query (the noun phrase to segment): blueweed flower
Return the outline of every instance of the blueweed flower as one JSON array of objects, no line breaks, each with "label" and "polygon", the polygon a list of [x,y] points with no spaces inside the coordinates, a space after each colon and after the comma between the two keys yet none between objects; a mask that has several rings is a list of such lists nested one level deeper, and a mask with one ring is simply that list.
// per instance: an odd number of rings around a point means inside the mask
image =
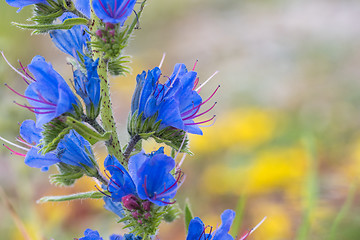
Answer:
[{"label": "blueweed flower", "polygon": [[215,116],[205,121],[195,122],[195,119],[209,112],[216,104],[215,102],[210,108],[203,112],[199,113],[201,107],[213,97],[219,86],[207,100],[203,101],[198,92],[202,86],[196,88],[199,81],[197,77],[197,73],[193,71],[187,71],[185,64],[176,64],[172,74],[164,84],[160,83],[159,79],[162,74],[160,68],[156,67],[147,73],[144,71],[136,77],[137,85],[132,99],[131,110],[133,114],[137,110],[139,115],[142,114],[144,119],[152,117],[157,113],[158,114],[157,121],[161,121],[160,128],[170,127],[180,129],[190,133],[202,135],[202,130],[198,127],[202,124],[212,121],[215,117]]},{"label": "blueweed flower", "polygon": [[[177,179],[170,172],[174,169],[175,165],[174,159],[164,154],[163,147],[151,154],[145,154],[143,151],[131,157],[129,161],[129,172],[117,161],[115,157],[109,156],[106,159],[104,165],[111,175],[110,182],[108,189],[111,194],[113,201],[126,201],[125,206],[135,206],[134,201],[137,201],[131,196],[136,196],[142,200],[149,201],[159,206],[163,206],[174,203],[172,200],[175,196],[177,191],[180,186],[179,182],[180,182],[182,175],[181,171],[177,172]],[[141,206],[144,208],[147,206]]]},{"label": "blueweed flower", "polygon": [[[89,229],[86,229],[84,233],[85,236],[81,238],[77,239],[80,240],[103,240],[103,239],[98,232],[98,231],[93,230]],[[132,234],[126,234],[123,236],[115,234],[112,234],[109,239],[112,240],[141,240],[142,238],[138,236],[139,237],[137,237]]]},{"label": "blueweed flower", "polygon": [[75,2],[75,6],[77,10],[78,10],[82,13],[88,18],[90,18],[90,1],[88,0],[76,0]]},{"label": "blueweed flower", "polygon": [[66,164],[81,167],[86,167],[94,168],[96,164],[90,143],[74,130],[70,130],[70,133],[66,135],[59,143],[57,146],[56,153],[57,157],[59,158],[61,162]]},{"label": "blueweed flower", "polygon": [[96,15],[105,22],[116,24],[117,23],[123,24],[126,20],[131,14],[133,10],[136,0],[93,0],[93,7]]},{"label": "blueweed flower", "polygon": [[55,45],[63,52],[68,54],[73,57],[79,61],[80,61],[79,55],[78,54],[82,55],[86,55],[84,53],[87,49],[87,42],[90,41],[90,35],[85,31],[89,28],[83,25],[76,25],[71,28],[72,29],[66,30],[53,30],[49,32],[51,38]]},{"label": "blueweed flower", "polygon": [[8,146],[4,144],[4,146],[14,154],[21,156],[25,158],[25,164],[31,167],[39,168],[43,171],[47,171],[50,166],[59,162],[60,161],[53,152],[46,153],[45,155],[39,154],[40,149],[37,145],[39,144],[42,137],[41,133],[43,129],[36,127],[34,120],[27,119],[23,122],[20,127],[20,135],[17,140],[21,145],[16,144],[9,141],[0,137],[1,139],[9,144],[14,146],[27,152],[24,154],[14,150]]},{"label": "blueweed flower", "polygon": [[[68,85],[58,72],[55,71],[50,63],[46,62],[42,56],[35,56],[30,64],[26,68],[22,67],[23,74],[9,64],[12,68],[20,74],[28,85],[24,95],[17,92],[6,84],[8,88],[18,95],[24,98],[29,102],[31,106],[24,105],[14,102],[18,105],[28,109],[36,115],[36,126],[39,127],[57,117],[65,113],[70,113],[74,111],[74,106],[78,105],[78,100]],[[33,75],[33,77],[28,73],[27,68]],[[3,58],[7,61],[5,57]]]},{"label": "blueweed flower", "polygon": [[[213,227],[209,226],[205,226],[205,225],[200,218],[196,217],[190,221],[188,230],[188,234],[186,240],[235,240],[229,233],[232,224],[235,217],[235,211],[228,209],[221,214],[221,219],[222,223],[219,228],[213,231]],[[239,240],[244,240],[254,231],[259,227],[266,218],[264,218],[258,225],[242,236]],[[209,230],[205,229],[210,228]],[[207,231],[210,233],[205,232]]]},{"label": "blueweed flower", "polygon": [[19,8],[17,12],[18,12],[24,7],[30,5],[43,3],[41,4],[47,4],[47,0],[6,0],[7,4],[11,5],[9,6],[17,7]]},{"label": "blueweed flower", "polygon": [[99,60],[93,61],[91,58],[84,56],[85,62],[84,61],[87,72],[87,76],[79,69],[74,71],[74,79],[75,89],[78,95],[83,99],[86,106],[87,115],[93,119],[97,117],[99,112],[100,92],[100,79],[97,72],[97,68]]}]

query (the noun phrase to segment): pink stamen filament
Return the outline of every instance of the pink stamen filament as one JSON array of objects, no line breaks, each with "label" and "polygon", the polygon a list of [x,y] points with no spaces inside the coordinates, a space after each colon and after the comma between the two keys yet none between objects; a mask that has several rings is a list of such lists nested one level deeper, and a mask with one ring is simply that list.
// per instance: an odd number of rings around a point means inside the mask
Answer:
[{"label": "pink stamen filament", "polygon": [[21,94],[13,89],[9,86],[7,85],[9,84],[5,84],[5,86],[11,90],[11,91],[20,96],[26,99],[27,99],[37,102],[50,105],[57,106],[54,104],[45,102],[37,99],[31,98]]},{"label": "pink stamen filament", "polygon": [[215,102],[212,107],[205,111],[205,112],[195,115],[196,113],[196,112],[192,115],[186,118],[181,119],[184,120],[194,119],[203,115],[207,113],[213,109],[217,103],[218,102]]},{"label": "pink stamen filament", "polygon": [[112,197],[101,190],[95,185],[95,187],[99,192],[108,197],[112,198]]},{"label": "pink stamen filament", "polygon": [[17,137],[16,140],[21,143],[26,145],[27,146],[31,148],[31,147],[35,147],[33,145],[27,142],[20,137]]},{"label": "pink stamen filament", "polygon": [[199,104],[200,105],[195,106],[191,109],[181,114],[181,116],[185,116],[191,113],[192,113],[193,110],[197,108],[201,108],[199,107],[201,106],[207,102],[214,96],[218,89],[219,89],[220,85],[218,85],[218,86],[208,99]]},{"label": "pink stamen filament", "polygon": [[[22,61],[18,61],[22,69],[26,76],[33,80],[35,82],[36,81],[31,75],[30,76],[26,70],[26,67],[23,67],[22,63],[20,62]],[[25,78],[24,80],[26,81]]]},{"label": "pink stamen filament", "polygon": [[5,147],[10,151],[16,155],[18,155],[24,157],[26,156],[26,154],[22,154],[13,150],[9,147],[7,145],[3,144],[4,148]]},{"label": "pink stamen filament", "polygon": [[15,104],[21,107],[28,108],[26,109],[32,110],[30,109],[39,110],[52,110],[55,108],[53,107],[36,107],[24,105],[18,103],[14,101]]},{"label": "pink stamen filament", "polygon": [[209,122],[213,120],[216,116],[215,114],[213,117],[207,120],[200,122],[188,123],[186,123],[184,124],[189,126],[190,125],[197,125]]},{"label": "pink stamen filament", "polygon": [[164,190],[160,193],[156,195],[159,196],[165,196],[169,194],[168,193],[165,195],[164,194],[175,187],[175,191],[176,190],[180,187],[176,186],[177,184],[180,180],[182,176],[182,174],[181,169],[178,174],[177,179],[175,181],[170,187],[166,188],[164,183]]},{"label": "pink stamen filament", "polygon": [[194,65],[192,71],[194,71],[196,66],[198,62],[198,60],[196,60]]},{"label": "pink stamen filament", "polygon": [[199,82],[199,77],[198,77],[195,79],[194,86],[192,89],[193,90],[196,88]]}]

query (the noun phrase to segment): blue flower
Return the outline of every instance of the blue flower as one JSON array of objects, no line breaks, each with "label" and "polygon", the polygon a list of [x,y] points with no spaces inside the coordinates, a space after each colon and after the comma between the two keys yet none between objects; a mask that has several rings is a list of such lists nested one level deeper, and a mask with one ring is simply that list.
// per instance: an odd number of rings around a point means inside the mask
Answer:
[{"label": "blue flower", "polygon": [[36,56],[28,66],[28,70],[32,73],[34,77],[30,76],[26,69],[24,67],[23,70],[24,74],[19,72],[23,77],[24,81],[29,85],[26,90],[24,96],[6,85],[8,88],[18,95],[27,99],[31,106],[23,105],[16,103],[18,105],[28,109],[36,115],[36,127],[40,127],[45,124],[65,113],[70,113],[74,111],[74,106],[78,104],[78,100],[70,88],[60,74],[55,71],[50,63],[46,62],[44,58],[40,56]]},{"label": "blue flower", "polygon": [[87,76],[79,69],[74,71],[74,77],[75,89],[78,95],[83,99],[86,106],[87,114],[92,119],[96,118],[99,112],[100,92],[100,79],[97,72],[97,68],[99,60],[93,61],[91,58],[84,56],[85,61],[85,65],[87,72]]},{"label": "blue flower", "polygon": [[83,55],[84,55],[84,50],[88,49],[87,48],[87,42],[90,41],[90,35],[84,30],[87,30],[87,27],[82,25],[76,25],[71,28],[72,29],[66,30],[53,30],[49,32],[51,38],[54,43],[61,51],[70,55],[79,61],[80,59],[78,55],[78,54]]},{"label": "blue flower", "polygon": [[75,5],[76,9],[78,10],[82,13],[88,18],[90,18],[90,1],[88,0],[76,0]]},{"label": "blue flower", "polygon": [[86,167],[94,168],[95,162],[94,157],[90,143],[74,130],[70,130],[70,133],[65,136],[59,143],[56,150],[56,154],[59,159],[63,163],[70,165],[81,167]]},{"label": "blue flower", "polygon": [[[20,127],[20,136],[22,136],[18,140],[26,145],[30,148],[25,156],[25,164],[31,167],[40,168],[44,171],[47,171],[50,166],[59,162],[60,161],[52,151],[43,155],[39,153],[40,149],[36,146],[40,141],[42,137],[41,133],[43,129],[36,127],[34,120],[25,120]],[[22,155],[19,152],[18,155]]]},{"label": "blue flower", "polygon": [[120,217],[121,218],[125,217],[124,216],[124,211],[121,202],[117,202],[113,201],[111,197],[105,196],[104,195],[103,199],[105,203],[104,208],[114,213]]},{"label": "blue flower", "polygon": [[162,74],[160,69],[156,67],[147,73],[144,71],[136,77],[137,85],[133,95],[131,109],[132,113],[138,111],[139,116],[142,112],[144,119],[151,117],[157,113],[158,114],[157,121],[161,120],[161,128],[171,127],[183,130],[190,133],[202,135],[202,132],[199,125],[213,120],[215,116],[206,121],[194,122],[194,119],[203,115],[210,111],[214,107],[216,103],[206,111],[199,113],[200,108],[213,97],[218,88],[214,92],[207,100],[203,101],[199,94],[195,89],[198,82],[197,73],[193,71],[188,72],[184,64],[176,64],[172,74],[164,84],[159,83],[159,79]]},{"label": "blue flower", "polygon": [[[80,240],[103,240],[103,239],[98,232],[98,231],[93,230],[89,229],[86,229],[84,233],[85,236],[79,239]],[[124,237],[120,235],[114,234],[112,234],[109,239],[112,240],[139,240],[143,239],[139,236],[137,236],[137,237],[132,234],[125,234]]]},{"label": "blue flower", "polygon": [[98,232],[98,231],[93,230],[89,229],[86,229],[84,233],[85,236],[79,239],[80,240],[103,240],[103,239]]},{"label": "blue flower", "polygon": [[204,223],[202,222],[200,218],[196,217],[190,221],[189,227],[188,230],[188,234],[186,240],[234,240],[234,238],[228,233],[229,231],[235,216],[235,212],[233,210],[227,209],[222,213],[221,217],[222,223],[220,227],[215,231],[215,234],[211,233],[212,229],[212,226],[209,234],[204,233],[206,229]]},{"label": "blue flower", "polygon": [[[174,159],[164,154],[163,147],[151,154],[145,154],[143,151],[131,157],[129,161],[129,172],[119,163],[115,157],[108,156],[105,161],[104,165],[111,175],[110,183],[108,189],[111,194],[113,201],[122,201],[126,197],[133,195],[137,195],[141,200],[147,200],[160,206],[163,206],[174,203],[172,200],[175,196],[178,188],[180,187],[179,182],[183,173],[179,172],[178,171],[176,180],[170,172],[174,169],[175,165]],[[134,200],[129,197],[129,201]]]},{"label": "blue flower", "polygon": [[11,5],[9,6],[17,7],[19,8],[17,12],[18,12],[24,7],[30,5],[43,3],[41,4],[47,4],[47,0],[6,0],[7,4]]},{"label": "blue flower", "polygon": [[96,15],[105,22],[116,24],[117,23],[123,24],[126,20],[131,14],[133,10],[136,0],[93,0],[93,7]]}]

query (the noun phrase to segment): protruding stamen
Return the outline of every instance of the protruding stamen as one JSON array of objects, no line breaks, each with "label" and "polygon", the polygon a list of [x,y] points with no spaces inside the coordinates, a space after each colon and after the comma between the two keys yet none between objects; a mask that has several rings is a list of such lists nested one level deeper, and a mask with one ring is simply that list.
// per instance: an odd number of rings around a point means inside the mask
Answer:
[{"label": "protruding stamen", "polygon": [[14,154],[17,155],[24,157],[26,156],[26,154],[22,154],[13,150],[9,147],[7,145],[3,144],[4,148],[5,147]]},{"label": "protruding stamen", "polygon": [[13,103],[21,107],[23,107],[30,110],[52,110],[55,108],[53,107],[37,107],[29,106],[17,103],[16,101],[13,101]]},{"label": "protruding stamen", "polygon": [[194,65],[192,71],[194,71],[196,66],[198,62],[198,60],[196,60]]},{"label": "protruding stamen", "polygon": [[178,165],[177,166],[177,170],[178,168],[179,170],[182,165],[185,159],[187,154],[185,153],[184,153]]},{"label": "protruding stamen", "polygon": [[7,84],[5,82],[5,86],[11,90],[13,92],[19,96],[20,96],[26,99],[30,99],[29,100],[41,103],[50,105],[55,106],[57,105],[52,103],[51,103],[47,101],[47,102],[42,101],[37,99],[31,98],[19,93],[19,92],[16,91]]},{"label": "protruding stamen", "polygon": [[16,144],[0,136],[0,139],[5,142],[11,145],[26,151],[28,151],[31,149],[28,149],[22,146]]},{"label": "protruding stamen", "polygon": [[3,52],[4,51],[0,51],[1,54],[8,65],[17,73],[30,82],[34,82],[34,80],[28,77],[22,73],[10,64],[10,63],[5,56]]},{"label": "protruding stamen", "polygon": [[216,116],[215,114],[213,117],[207,120],[200,122],[189,123],[185,123],[185,125],[197,125],[209,122],[213,120]]},{"label": "protruding stamen", "polygon": [[193,107],[192,109],[185,111],[187,112],[181,113],[182,118],[183,117],[191,113],[192,113],[192,111],[196,109],[197,108],[198,108],[197,111],[198,111],[200,107],[210,100],[215,94],[220,87],[220,85],[218,85],[218,86],[208,99],[207,99],[198,105]]},{"label": "protruding stamen", "polygon": [[161,60],[159,65],[159,69],[161,69],[161,68],[166,56],[166,53],[164,52]]},{"label": "protruding stamen", "polygon": [[199,78],[198,76],[195,80],[193,89],[191,90],[194,90],[197,86],[199,82]]},{"label": "protruding stamen", "polygon": [[247,233],[238,240],[244,240],[254,232],[266,219],[268,217],[264,217],[258,224]]},{"label": "protruding stamen", "polygon": [[202,113],[196,115],[195,116],[196,112],[190,116],[182,119],[183,120],[185,120],[194,119],[203,115],[207,113],[213,109],[217,103],[216,101],[209,109]]},{"label": "protruding stamen", "polygon": [[94,185],[97,190],[104,195],[110,198],[112,198],[112,197],[98,188],[98,186]]},{"label": "protruding stamen", "polygon": [[207,80],[198,87],[195,91],[197,91],[197,92],[211,80],[219,71],[215,71],[217,72],[214,72],[214,74],[210,76]]}]

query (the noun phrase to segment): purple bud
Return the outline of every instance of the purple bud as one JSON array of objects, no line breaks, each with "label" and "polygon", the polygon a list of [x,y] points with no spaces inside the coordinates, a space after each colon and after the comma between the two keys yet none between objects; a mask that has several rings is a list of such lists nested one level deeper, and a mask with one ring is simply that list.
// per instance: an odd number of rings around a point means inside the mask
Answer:
[{"label": "purple bud", "polygon": [[109,33],[113,38],[115,34],[115,30],[110,30]]},{"label": "purple bud", "polygon": [[98,30],[97,29],[96,34],[98,37],[102,37],[103,35],[103,31],[102,30]]},{"label": "purple bud", "polygon": [[134,219],[138,219],[139,218],[141,214],[138,212],[136,211],[131,213]]},{"label": "purple bud", "polygon": [[143,222],[140,218],[138,221],[139,224],[142,224]]},{"label": "purple bud", "polygon": [[152,215],[148,212],[147,211],[144,215],[145,220],[146,219],[149,219],[151,216]]},{"label": "purple bud", "polygon": [[104,38],[102,38],[103,42],[107,42],[107,40],[104,36]]},{"label": "purple bud", "polygon": [[138,200],[135,195],[131,194],[125,196],[121,198],[124,207],[129,210],[136,210],[140,208],[140,206],[138,202]]},{"label": "purple bud", "polygon": [[106,24],[105,22],[106,30],[110,29],[114,29],[115,27],[115,25],[111,23],[107,22]]},{"label": "purple bud", "polygon": [[153,204],[149,201],[146,201],[142,203],[142,206],[145,211],[150,211],[151,209],[151,205]]}]

